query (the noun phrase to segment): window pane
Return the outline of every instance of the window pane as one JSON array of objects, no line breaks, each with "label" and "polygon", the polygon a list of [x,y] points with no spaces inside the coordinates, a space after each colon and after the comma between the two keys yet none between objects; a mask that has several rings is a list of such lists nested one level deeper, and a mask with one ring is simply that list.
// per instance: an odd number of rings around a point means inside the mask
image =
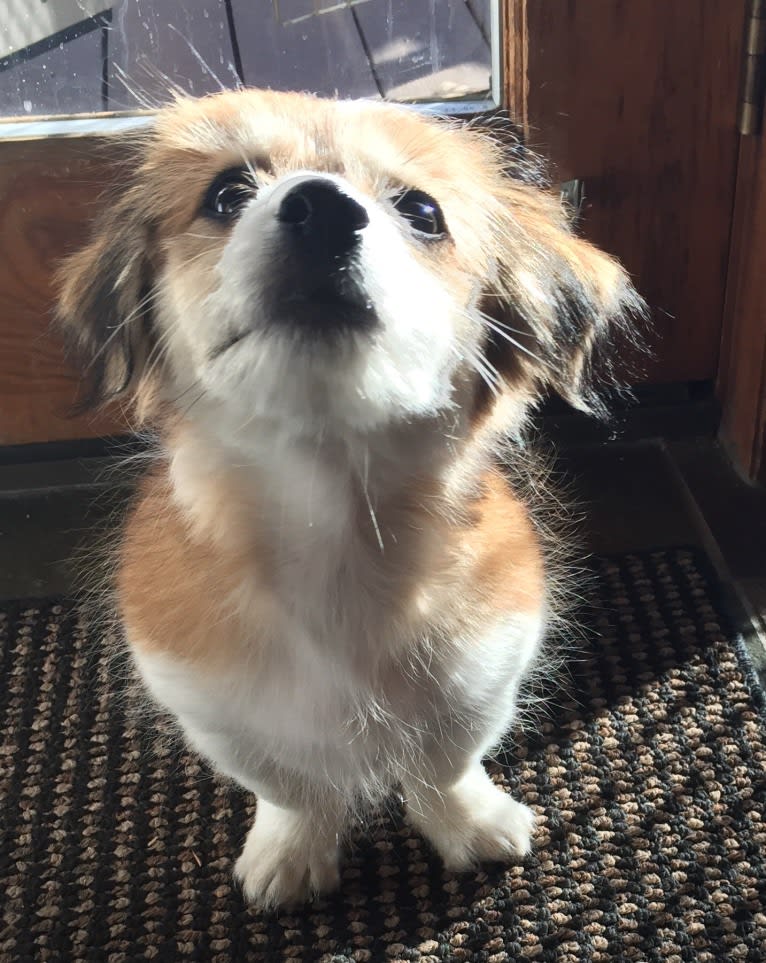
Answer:
[{"label": "window pane", "polygon": [[197,95],[240,84],[307,90],[329,95],[382,97],[412,101],[478,100],[487,97],[491,87],[490,0],[119,0],[111,5],[101,0],[0,0],[0,116],[15,117],[133,110],[160,105],[174,88]]}]

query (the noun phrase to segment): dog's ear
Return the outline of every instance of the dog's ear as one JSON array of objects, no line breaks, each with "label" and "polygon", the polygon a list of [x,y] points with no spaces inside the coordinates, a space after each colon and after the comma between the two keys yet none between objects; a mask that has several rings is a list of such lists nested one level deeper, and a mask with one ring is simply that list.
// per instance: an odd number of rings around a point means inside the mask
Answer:
[{"label": "dog's ear", "polygon": [[134,197],[129,191],[106,208],[96,220],[90,241],[84,248],[67,258],[57,270],[56,282],[59,292],[56,314],[58,324],[63,331],[68,352],[84,372],[84,388],[75,410],[85,410],[130,393],[141,379],[153,340],[151,313],[152,277],[150,258],[151,226],[142,215]]},{"label": "dog's ear", "polygon": [[638,323],[646,319],[647,310],[622,265],[573,233],[566,211],[557,197],[520,184],[506,185],[501,200],[505,211],[498,220],[495,253],[496,271],[482,306],[489,331],[488,357],[503,375],[523,374],[534,379],[539,385],[551,387],[576,408],[602,417],[606,412],[604,396],[620,386],[613,362],[622,346],[631,345],[630,355],[640,346]]},{"label": "dog's ear", "polygon": [[510,384],[523,382],[553,389],[576,408],[597,415],[606,414],[604,399],[611,389],[620,388],[613,361],[622,346],[630,345],[629,353],[634,359],[641,350],[640,325],[647,321],[647,307],[620,264],[574,233],[570,211],[566,208],[559,193],[547,186],[544,166],[536,156],[524,148],[517,131],[504,122],[492,121],[479,129],[498,172],[491,210],[491,254],[494,266],[481,307],[488,332],[487,359]]}]

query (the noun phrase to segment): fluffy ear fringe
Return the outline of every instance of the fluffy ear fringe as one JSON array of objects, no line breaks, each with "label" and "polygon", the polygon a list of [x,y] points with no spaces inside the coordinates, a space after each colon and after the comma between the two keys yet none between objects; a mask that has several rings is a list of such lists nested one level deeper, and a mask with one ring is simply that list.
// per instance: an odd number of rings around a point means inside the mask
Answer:
[{"label": "fluffy ear fringe", "polygon": [[628,384],[638,375],[634,368],[646,351],[640,331],[646,332],[650,313],[621,264],[574,234],[571,215],[558,193],[551,189],[541,160],[524,146],[520,132],[503,113],[476,118],[467,126],[472,135],[480,138],[498,175],[491,201],[490,232],[495,268],[482,308],[489,331],[488,353],[493,364],[504,375],[522,374],[542,388],[551,387],[576,408],[601,418],[608,416],[608,399],[618,393],[629,393]]},{"label": "fluffy ear fringe", "polygon": [[104,211],[96,221],[91,239],[87,246],[63,261],[56,272],[56,283],[60,292],[55,315],[56,324],[63,333],[66,350],[84,373],[84,388],[74,408],[75,413],[85,411],[120,397],[134,388],[141,375],[152,345],[151,304],[153,297],[148,251],[151,227],[143,221],[135,198],[128,192]]},{"label": "fluffy ear fringe", "polygon": [[527,348],[521,363],[542,383],[550,386],[576,408],[602,418],[608,414],[606,397],[627,388],[620,381],[616,359],[623,379],[632,377],[625,362],[639,358],[643,347],[637,331],[648,321],[648,310],[621,264],[573,234],[560,200],[552,195],[540,195],[533,200],[527,196],[521,204],[518,191],[529,189],[510,185],[500,199],[504,211],[496,219],[499,252],[495,288],[500,314],[495,323],[515,327]]}]

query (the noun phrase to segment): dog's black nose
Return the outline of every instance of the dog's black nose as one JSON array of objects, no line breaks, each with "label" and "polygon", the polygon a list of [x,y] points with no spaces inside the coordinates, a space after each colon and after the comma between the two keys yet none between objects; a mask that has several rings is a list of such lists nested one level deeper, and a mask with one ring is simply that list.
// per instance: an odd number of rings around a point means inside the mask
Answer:
[{"label": "dog's black nose", "polygon": [[331,178],[316,174],[301,178],[296,177],[277,187],[271,203],[272,215],[280,228],[273,244],[274,269],[266,289],[273,302],[272,320],[300,327],[316,336],[347,330],[369,329],[377,323],[375,307],[365,285],[361,245],[362,233],[369,223],[369,216],[364,206],[352,198]]},{"label": "dog's black nose", "polygon": [[277,219],[299,235],[305,245],[332,258],[342,257],[351,253],[360,241],[359,232],[369,224],[369,217],[364,207],[339,189],[332,181],[319,178],[313,178],[299,183],[282,198],[277,214]]}]

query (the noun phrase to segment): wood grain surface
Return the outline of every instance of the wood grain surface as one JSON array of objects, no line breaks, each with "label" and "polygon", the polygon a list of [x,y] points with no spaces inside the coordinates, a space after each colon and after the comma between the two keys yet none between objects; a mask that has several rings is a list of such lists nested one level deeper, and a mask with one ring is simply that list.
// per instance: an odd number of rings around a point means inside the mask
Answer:
[{"label": "wood grain surface", "polygon": [[587,236],[622,259],[655,313],[654,359],[646,367],[646,380],[661,382],[713,379],[717,372],[738,147],[736,124],[745,0],[527,0],[528,58],[528,115],[531,142],[554,159],[561,179],[584,178],[587,201],[582,226]]},{"label": "wood grain surface", "polygon": [[721,365],[717,387],[722,406],[721,438],[737,466],[749,478],[766,482],[766,330],[766,277],[766,150],[763,137],[743,137],[739,161],[739,173],[732,243],[730,281],[727,295]]},{"label": "wood grain surface", "polygon": [[502,14],[501,19],[505,36],[505,43],[503,44],[504,92],[506,106],[516,123],[529,135],[528,103],[529,99],[529,68],[528,64],[529,44],[527,13],[527,0],[502,0]]},{"label": "wood grain surface", "polygon": [[109,181],[109,158],[102,145],[98,148],[89,139],[0,144],[0,444],[18,444],[107,434],[123,427],[113,416],[70,418],[68,412],[78,393],[78,376],[65,361],[60,340],[50,327],[54,297],[51,281],[53,267],[64,254],[83,242],[87,234],[87,223]]}]

